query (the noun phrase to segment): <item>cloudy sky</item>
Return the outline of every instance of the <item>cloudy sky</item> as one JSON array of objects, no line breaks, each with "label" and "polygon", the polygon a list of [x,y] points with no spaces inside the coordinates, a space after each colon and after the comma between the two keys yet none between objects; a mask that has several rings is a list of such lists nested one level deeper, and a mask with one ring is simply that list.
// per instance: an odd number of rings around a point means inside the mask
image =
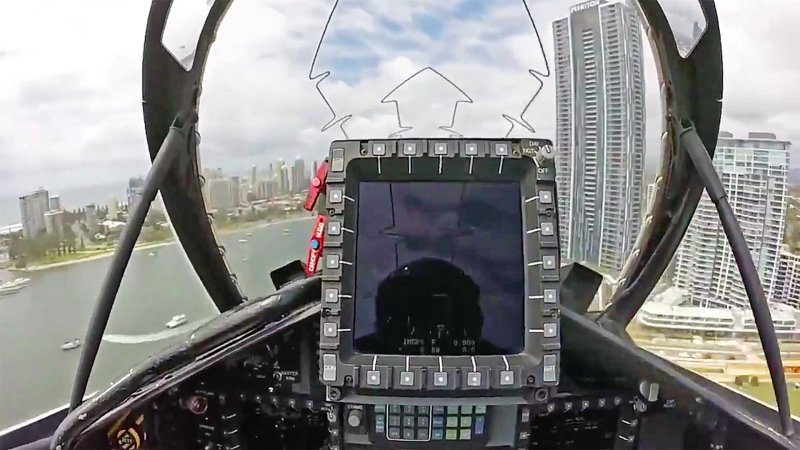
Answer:
[{"label": "cloudy sky", "polygon": [[[404,135],[446,135],[441,125],[466,135],[530,135],[522,124],[529,124],[538,136],[553,137],[553,77],[545,78],[541,94],[523,116],[522,112],[539,85],[529,71],[547,74],[546,56],[552,58],[551,22],[566,15],[573,0],[527,0],[544,45],[544,56],[521,0],[397,1],[388,9],[384,0],[340,0],[313,68],[312,60],[334,0],[236,0],[223,23],[207,67],[200,121],[202,165],[236,172],[256,164],[262,168],[279,157],[323,158],[329,140],[343,138],[343,130],[351,137],[384,136],[399,130],[399,125],[413,128]],[[146,171],[148,163],[141,112],[141,65],[142,45],[149,1],[31,0],[7,6],[0,18],[0,197],[13,197],[42,185],[56,191],[119,181]],[[726,0],[718,2],[723,38],[725,66],[724,128],[740,135],[750,130],[773,131],[780,137],[800,144],[800,59],[796,58],[796,25],[800,20],[800,2],[793,0]],[[649,167],[656,165],[659,102],[652,56],[646,55]],[[194,28],[189,15],[174,24],[176,33]],[[672,0],[681,9],[690,9],[694,0]],[[332,114],[315,88],[317,82],[334,110]],[[421,74],[393,92],[394,88],[422,69]]]}]

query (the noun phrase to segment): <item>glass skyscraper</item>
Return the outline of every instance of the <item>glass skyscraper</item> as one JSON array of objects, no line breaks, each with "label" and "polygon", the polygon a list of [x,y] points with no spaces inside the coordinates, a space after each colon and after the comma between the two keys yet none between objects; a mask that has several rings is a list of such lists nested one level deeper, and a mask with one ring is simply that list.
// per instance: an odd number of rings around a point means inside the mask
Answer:
[{"label": "glass skyscraper", "polygon": [[610,273],[620,271],[639,234],[641,215],[645,127],[645,112],[642,35],[636,11],[628,3],[594,0],[571,7],[569,16],[553,23],[555,50],[557,176],[560,214],[560,232],[563,258],[582,262]]}]

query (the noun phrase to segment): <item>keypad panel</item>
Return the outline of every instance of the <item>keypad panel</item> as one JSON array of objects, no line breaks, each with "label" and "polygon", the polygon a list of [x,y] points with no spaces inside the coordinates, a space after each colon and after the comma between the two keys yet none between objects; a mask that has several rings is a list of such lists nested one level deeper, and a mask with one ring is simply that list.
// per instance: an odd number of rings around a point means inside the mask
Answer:
[{"label": "keypad panel", "polygon": [[373,442],[390,441],[398,441],[419,442],[440,441],[450,443],[468,443],[472,446],[486,441],[488,428],[487,417],[487,407],[482,405],[419,406],[411,405],[390,404],[373,406],[373,420],[370,434]]}]

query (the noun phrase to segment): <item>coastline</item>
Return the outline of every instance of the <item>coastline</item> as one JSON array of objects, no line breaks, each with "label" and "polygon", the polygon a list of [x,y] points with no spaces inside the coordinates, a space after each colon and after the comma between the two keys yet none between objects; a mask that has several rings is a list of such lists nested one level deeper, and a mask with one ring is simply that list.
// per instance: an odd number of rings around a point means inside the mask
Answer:
[{"label": "coastline", "polygon": [[[79,259],[36,265],[24,268],[16,268],[10,267],[4,270],[6,270],[12,273],[21,274],[41,271],[107,258],[113,256],[115,248],[102,253],[89,256]],[[255,222],[250,226],[236,227],[215,231],[218,236],[224,236],[261,229],[273,225],[284,224],[297,221],[313,219],[315,216],[303,216],[277,220],[270,222]],[[176,236],[173,240],[138,244],[134,248],[134,252],[162,247],[175,244],[179,242]]]}]

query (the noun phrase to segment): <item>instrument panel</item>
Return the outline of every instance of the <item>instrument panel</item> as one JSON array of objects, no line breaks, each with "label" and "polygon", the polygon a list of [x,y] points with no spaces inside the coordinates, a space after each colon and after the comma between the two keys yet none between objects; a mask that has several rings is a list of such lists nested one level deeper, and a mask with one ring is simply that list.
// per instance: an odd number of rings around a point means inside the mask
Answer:
[{"label": "instrument panel", "polygon": [[546,140],[425,139],[399,140],[336,141],[331,144],[326,185],[327,218],[322,257],[323,298],[320,325],[320,381],[328,387],[327,398],[334,402],[369,402],[368,398],[385,396],[450,397],[454,395],[508,397],[521,404],[546,399],[559,381],[559,259],[558,218],[552,143]]}]

